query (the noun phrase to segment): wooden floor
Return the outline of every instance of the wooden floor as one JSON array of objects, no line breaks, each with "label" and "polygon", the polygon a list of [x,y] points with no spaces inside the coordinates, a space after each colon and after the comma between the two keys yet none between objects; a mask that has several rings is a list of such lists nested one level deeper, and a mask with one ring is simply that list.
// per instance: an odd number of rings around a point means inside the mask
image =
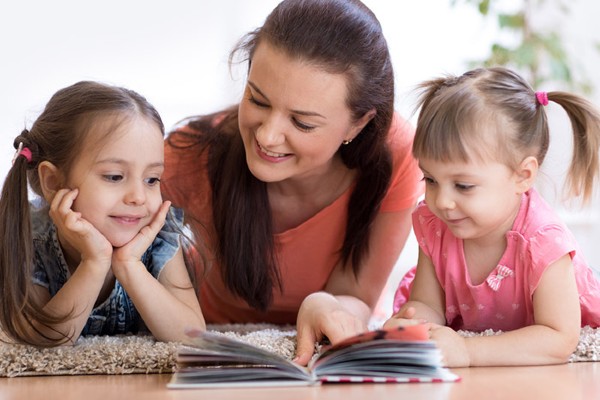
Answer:
[{"label": "wooden floor", "polygon": [[463,378],[458,383],[408,384],[330,384],[312,387],[256,388],[178,390],[165,388],[170,378],[170,374],[69,376],[0,378],[0,400],[14,399],[104,400],[125,399],[129,400],[178,399],[205,399],[209,400],[232,399],[254,399],[258,400],[279,399],[357,400],[444,399],[556,399],[578,400],[600,399],[600,363],[592,362],[540,367],[498,367],[459,369],[452,370]]}]

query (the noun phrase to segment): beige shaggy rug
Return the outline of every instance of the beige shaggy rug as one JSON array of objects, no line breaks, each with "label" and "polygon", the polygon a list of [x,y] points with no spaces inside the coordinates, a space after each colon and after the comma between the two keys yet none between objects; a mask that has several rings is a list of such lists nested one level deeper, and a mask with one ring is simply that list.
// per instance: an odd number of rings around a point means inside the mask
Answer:
[{"label": "beige shaggy rug", "polygon": [[[175,342],[157,342],[150,336],[123,335],[125,336],[96,336],[80,338],[76,345],[53,348],[38,348],[30,346],[0,344],[0,376],[9,377],[41,375],[127,374],[138,373],[172,373],[175,365],[175,354],[179,345]],[[266,324],[235,324],[231,325],[209,325],[208,329],[252,344],[290,359],[294,358],[296,342],[294,326],[285,327]],[[592,361],[600,361],[600,329],[586,327],[581,330],[580,343],[570,359],[571,362]],[[465,336],[473,336],[471,332],[460,332]],[[487,331],[482,335],[491,335],[497,332]]]}]

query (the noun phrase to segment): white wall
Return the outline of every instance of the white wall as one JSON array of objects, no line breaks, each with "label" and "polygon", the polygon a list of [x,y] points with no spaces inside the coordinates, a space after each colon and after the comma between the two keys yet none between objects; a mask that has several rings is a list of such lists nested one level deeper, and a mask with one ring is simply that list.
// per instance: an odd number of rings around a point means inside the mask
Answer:
[{"label": "white wall", "polygon": [[[108,0],[98,3],[69,0],[25,0],[18,2],[2,2],[0,6],[0,136],[1,177],[5,175],[13,151],[11,142],[24,126],[30,126],[50,96],[58,89],[82,79],[93,79],[129,87],[145,95],[157,108],[168,126],[188,115],[213,111],[238,100],[244,71],[236,71],[233,81],[226,64],[229,51],[242,34],[260,25],[279,0],[222,0],[218,2],[197,0],[173,0],[169,2],[127,1]],[[487,33],[472,8],[451,9],[447,0],[423,2],[372,0],[366,2],[380,18],[393,54],[399,90],[407,90],[421,80],[446,71],[461,72],[463,58],[485,55]],[[410,106],[399,92],[398,107],[409,111]]]},{"label": "white wall", "polygon": [[[23,0],[0,2],[0,178],[6,174],[13,154],[12,141],[24,127],[29,127],[51,95],[58,89],[83,79],[92,79],[129,87],[143,94],[158,108],[168,128],[186,116],[214,111],[236,102],[240,95],[244,72],[235,70],[233,80],[226,65],[229,51],[242,34],[260,25],[279,0],[221,0],[217,2],[206,0],[176,0],[155,2],[142,0],[90,2],[73,0]],[[364,0],[381,20],[393,57],[398,91],[397,108],[408,117],[413,105],[408,93],[420,81],[448,72],[461,74],[465,69],[465,61],[485,57],[490,41],[498,34],[494,25],[481,19],[475,9],[460,2],[452,8],[449,0],[411,1]],[[580,45],[593,39],[600,42],[600,31],[596,29],[594,38],[590,32],[597,22],[591,18],[600,14],[600,3],[596,0],[579,0],[570,4],[571,16],[550,14],[538,23],[564,29],[566,41],[577,50],[578,61],[597,76],[595,101],[599,104],[600,78],[597,73],[598,54]],[[600,267],[600,222],[591,227],[587,218],[585,224],[572,223],[585,248],[584,253]],[[403,271],[416,262],[416,245],[412,237],[392,279],[393,286]],[[594,210],[597,216],[600,204],[596,199]],[[507,5],[516,4],[516,0],[508,0]],[[567,161],[552,161],[554,165]]]}]

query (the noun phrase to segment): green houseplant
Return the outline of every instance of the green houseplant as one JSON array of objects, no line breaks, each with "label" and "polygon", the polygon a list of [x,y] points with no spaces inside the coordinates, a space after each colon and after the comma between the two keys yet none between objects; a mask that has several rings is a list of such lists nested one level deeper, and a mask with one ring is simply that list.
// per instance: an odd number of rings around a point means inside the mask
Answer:
[{"label": "green houseplant", "polygon": [[[513,43],[507,44],[497,40],[491,44],[489,56],[483,60],[473,60],[469,64],[486,66],[499,65],[511,67],[524,74],[534,87],[542,87],[546,83],[550,82],[554,84],[561,83],[568,89],[588,94],[592,92],[592,85],[574,59],[565,49],[561,35],[560,26],[546,27],[539,27],[533,24],[533,16],[542,15],[552,8],[568,18],[569,8],[567,2],[559,0],[524,0],[508,2],[504,0],[451,0],[452,5],[461,2],[473,5],[484,18],[490,19],[497,24],[499,30],[504,33],[509,33],[516,39]],[[504,11],[508,3],[513,7],[510,11]],[[600,51],[600,43],[595,43],[596,48]]]}]

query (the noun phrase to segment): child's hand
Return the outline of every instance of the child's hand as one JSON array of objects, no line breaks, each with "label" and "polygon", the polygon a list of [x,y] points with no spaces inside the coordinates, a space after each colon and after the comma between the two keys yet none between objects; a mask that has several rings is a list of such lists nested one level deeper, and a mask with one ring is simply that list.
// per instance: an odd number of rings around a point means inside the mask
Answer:
[{"label": "child's hand", "polygon": [[402,326],[414,325],[426,322],[425,320],[419,319],[415,319],[416,309],[410,306],[403,308],[384,323],[383,328],[386,329],[395,327]]},{"label": "child's hand", "polygon": [[80,213],[72,209],[73,204],[78,194],[78,189],[62,189],[57,192],[52,200],[50,207],[49,214],[55,225],[60,236],[64,242],[62,246],[69,246],[76,250],[81,256],[81,260],[100,261],[110,266],[112,251],[112,245],[94,226],[82,217]]},{"label": "child's hand", "polygon": [[131,241],[122,247],[114,249],[112,257],[113,271],[115,271],[115,275],[117,275],[115,268],[124,268],[128,265],[139,263],[143,254],[150,246],[163,226],[171,204],[169,201],[165,201],[160,208],[149,225],[143,227]]},{"label": "child's hand", "polygon": [[470,367],[470,359],[465,341],[466,339],[460,335],[450,327],[434,324],[429,324],[430,328],[430,338],[435,341],[442,352],[445,366],[450,367]]}]

